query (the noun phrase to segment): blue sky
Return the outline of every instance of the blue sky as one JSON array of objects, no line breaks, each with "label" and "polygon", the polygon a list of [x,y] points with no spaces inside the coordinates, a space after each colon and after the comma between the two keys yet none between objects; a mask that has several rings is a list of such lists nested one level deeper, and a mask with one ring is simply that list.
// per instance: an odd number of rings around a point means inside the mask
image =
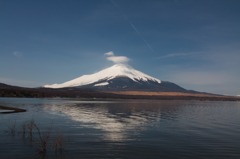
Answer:
[{"label": "blue sky", "polygon": [[129,64],[135,68],[159,79],[174,82],[187,89],[217,93],[235,95],[240,94],[240,7],[240,0],[234,0],[121,0],[20,0],[0,0],[0,82],[21,86],[34,87],[48,84],[65,82],[84,74],[94,73],[113,64],[105,58],[104,53],[113,51],[115,55],[129,57]]}]

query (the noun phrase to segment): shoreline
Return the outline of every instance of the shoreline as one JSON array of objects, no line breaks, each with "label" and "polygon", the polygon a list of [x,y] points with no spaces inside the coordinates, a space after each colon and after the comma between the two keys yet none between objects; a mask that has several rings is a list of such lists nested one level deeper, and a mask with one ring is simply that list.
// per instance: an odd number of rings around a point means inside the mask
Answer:
[{"label": "shoreline", "polygon": [[[0,105],[0,114],[4,114],[15,113],[25,112],[28,110],[24,109],[18,108],[6,106],[2,106]],[[2,109],[4,111],[1,112]]]},{"label": "shoreline", "polygon": [[[90,97],[82,96],[54,96],[34,97],[17,97],[7,96],[1,97],[0,95],[0,98],[26,98],[52,99],[63,99],[84,100],[90,101],[101,100],[147,100],[155,100],[159,101],[166,100],[174,100],[172,101],[181,100],[188,100],[207,101],[240,101],[240,99],[239,97],[229,96],[220,96],[198,95],[168,95],[164,94],[160,95],[156,95],[150,94],[152,95],[134,94],[120,94],[115,93],[117,94],[112,93],[110,96],[103,94],[104,95],[88,96]],[[9,107],[4,106],[0,106],[0,110],[15,110],[19,112],[24,112],[24,109]]]}]

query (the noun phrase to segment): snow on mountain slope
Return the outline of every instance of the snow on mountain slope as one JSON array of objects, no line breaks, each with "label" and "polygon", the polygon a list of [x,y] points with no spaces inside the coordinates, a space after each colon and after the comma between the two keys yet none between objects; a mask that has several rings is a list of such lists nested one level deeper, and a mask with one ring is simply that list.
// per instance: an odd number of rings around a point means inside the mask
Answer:
[{"label": "snow on mountain slope", "polygon": [[[73,87],[82,86],[94,83],[100,81],[106,80],[107,81],[113,79],[117,77],[127,77],[131,79],[136,82],[139,81],[153,81],[158,83],[162,83],[161,82],[160,80],[143,73],[137,70],[136,70],[130,66],[125,64],[117,64],[103,70],[93,74],[80,76],[80,77],[64,83],[60,84],[45,85],[42,87],[49,88],[58,88]],[[101,84],[99,85],[106,85],[109,83],[105,82]]]}]

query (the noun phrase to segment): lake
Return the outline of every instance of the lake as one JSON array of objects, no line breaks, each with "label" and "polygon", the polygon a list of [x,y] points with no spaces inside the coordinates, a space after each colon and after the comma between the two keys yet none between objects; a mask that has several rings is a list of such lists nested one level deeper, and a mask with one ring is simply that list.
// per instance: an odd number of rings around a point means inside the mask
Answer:
[{"label": "lake", "polygon": [[[28,112],[8,114],[0,114],[0,158],[4,159],[59,158],[63,159],[94,158],[136,159],[177,158],[181,159],[186,158],[203,159],[201,158],[222,159],[240,159],[240,102],[214,101],[190,101],[132,100],[96,100],[91,101],[72,99],[41,99],[19,98],[0,98],[0,105],[27,109]],[[39,152],[41,138],[48,137],[46,146],[48,150],[43,154]],[[29,128],[23,127],[34,121],[38,129],[33,130],[33,135],[30,141]],[[61,144],[61,150],[56,148],[56,142]]]}]

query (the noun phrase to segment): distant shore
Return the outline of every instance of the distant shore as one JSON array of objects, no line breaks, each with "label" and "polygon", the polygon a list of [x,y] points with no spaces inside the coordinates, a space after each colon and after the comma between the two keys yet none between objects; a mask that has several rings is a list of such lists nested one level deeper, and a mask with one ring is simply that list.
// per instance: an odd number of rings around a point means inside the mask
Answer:
[{"label": "distant shore", "polygon": [[[40,88],[26,88],[6,85],[4,84],[0,85],[0,97],[12,97],[35,98],[75,98],[90,99],[88,100],[95,99],[134,99],[167,100],[198,100],[221,101],[240,101],[240,96],[230,96],[220,95],[208,93],[192,91],[180,92],[159,92],[139,90],[139,91],[134,90],[116,91],[93,90],[89,89],[71,88],[53,89],[38,87]],[[9,109],[17,112],[23,112],[23,110],[16,108],[18,109]]]}]

